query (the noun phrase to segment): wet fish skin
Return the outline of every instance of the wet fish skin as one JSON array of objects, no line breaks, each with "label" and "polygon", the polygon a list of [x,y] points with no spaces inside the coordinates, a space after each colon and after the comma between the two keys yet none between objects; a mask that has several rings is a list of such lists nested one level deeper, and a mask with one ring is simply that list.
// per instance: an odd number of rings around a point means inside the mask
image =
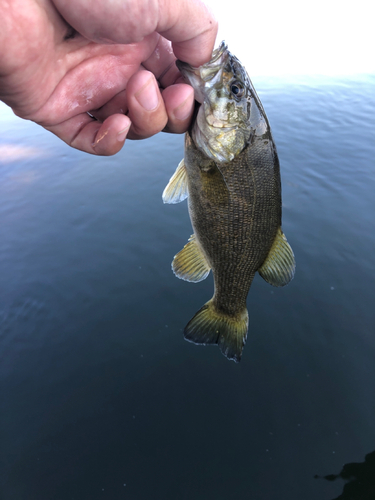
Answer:
[{"label": "wet fish skin", "polygon": [[185,327],[184,335],[187,340],[199,344],[218,344],[224,355],[229,359],[240,361],[248,330],[247,296],[256,271],[273,286],[283,286],[291,280],[294,274],[295,265],[293,253],[281,229],[281,188],[279,160],[269,124],[262,105],[243,66],[223,42],[214,53],[210,62],[200,68],[192,68],[184,63],[177,63],[180,69],[194,87],[196,98],[201,104],[192,127],[185,137],[185,156],[163,193],[163,200],[167,203],[176,203],[187,197],[190,216],[194,234],[181,252],[175,256],[172,267],[176,275],[183,279],[196,282],[205,278],[212,268],[215,286],[214,297],[200,309]]}]

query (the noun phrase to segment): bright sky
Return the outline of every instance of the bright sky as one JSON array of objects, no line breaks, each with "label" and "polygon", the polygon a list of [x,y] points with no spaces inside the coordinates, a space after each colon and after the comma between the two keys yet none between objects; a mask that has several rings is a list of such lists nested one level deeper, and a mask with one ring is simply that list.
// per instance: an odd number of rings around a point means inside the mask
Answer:
[{"label": "bright sky", "polygon": [[294,75],[298,74],[341,75],[349,75],[359,73],[375,73],[375,58],[374,5],[373,0],[317,0],[310,2],[291,0],[205,0],[215,13],[219,21],[219,31],[218,42],[225,38],[231,51],[243,62],[251,77],[255,75]]}]

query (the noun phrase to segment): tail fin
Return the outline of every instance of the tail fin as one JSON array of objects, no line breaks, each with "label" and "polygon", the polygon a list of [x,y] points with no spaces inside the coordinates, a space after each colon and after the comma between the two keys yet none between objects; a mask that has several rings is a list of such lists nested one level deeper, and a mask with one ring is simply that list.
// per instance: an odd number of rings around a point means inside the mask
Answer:
[{"label": "tail fin", "polygon": [[248,326],[248,313],[246,307],[236,317],[227,316],[216,309],[211,299],[199,310],[186,326],[184,332],[185,339],[196,344],[218,344],[222,352],[227,358],[236,362],[240,361],[244,345],[246,341]]}]

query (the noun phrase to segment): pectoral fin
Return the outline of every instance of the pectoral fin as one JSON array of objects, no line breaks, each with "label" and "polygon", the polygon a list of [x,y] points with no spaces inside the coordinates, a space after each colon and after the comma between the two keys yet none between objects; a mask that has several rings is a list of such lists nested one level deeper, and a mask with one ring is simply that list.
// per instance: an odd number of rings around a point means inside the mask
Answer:
[{"label": "pectoral fin", "polygon": [[163,192],[162,197],[164,203],[173,204],[179,203],[188,197],[188,187],[186,169],[183,158],[179,164],[175,172],[171,178]]},{"label": "pectoral fin", "polygon": [[204,280],[208,275],[211,269],[194,234],[189,239],[188,243],[184,247],[174,258],[172,265],[172,269],[177,277],[190,282],[198,282]]},{"label": "pectoral fin", "polygon": [[295,261],[293,252],[284,235],[281,229],[279,227],[276,237],[268,255],[264,263],[258,270],[263,279],[272,285],[279,287],[288,284],[294,276],[295,268]]}]

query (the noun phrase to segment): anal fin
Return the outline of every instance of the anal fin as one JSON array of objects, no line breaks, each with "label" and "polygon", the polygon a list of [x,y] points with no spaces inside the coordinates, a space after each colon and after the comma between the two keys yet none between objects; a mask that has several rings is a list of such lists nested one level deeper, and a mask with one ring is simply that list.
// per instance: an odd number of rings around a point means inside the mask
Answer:
[{"label": "anal fin", "polygon": [[184,200],[188,197],[188,187],[186,169],[183,158],[179,164],[175,172],[169,181],[166,187],[163,192],[162,197],[164,203],[173,204],[179,203]]},{"label": "anal fin", "polygon": [[293,279],[295,271],[295,261],[293,251],[280,227],[267,257],[263,264],[258,270],[259,273],[265,281],[274,286],[280,287],[286,285]]},{"label": "anal fin", "polygon": [[172,265],[172,269],[176,276],[184,280],[192,282],[198,282],[204,280],[208,275],[211,269],[194,233],[189,239],[188,243],[184,247],[174,258]]}]

